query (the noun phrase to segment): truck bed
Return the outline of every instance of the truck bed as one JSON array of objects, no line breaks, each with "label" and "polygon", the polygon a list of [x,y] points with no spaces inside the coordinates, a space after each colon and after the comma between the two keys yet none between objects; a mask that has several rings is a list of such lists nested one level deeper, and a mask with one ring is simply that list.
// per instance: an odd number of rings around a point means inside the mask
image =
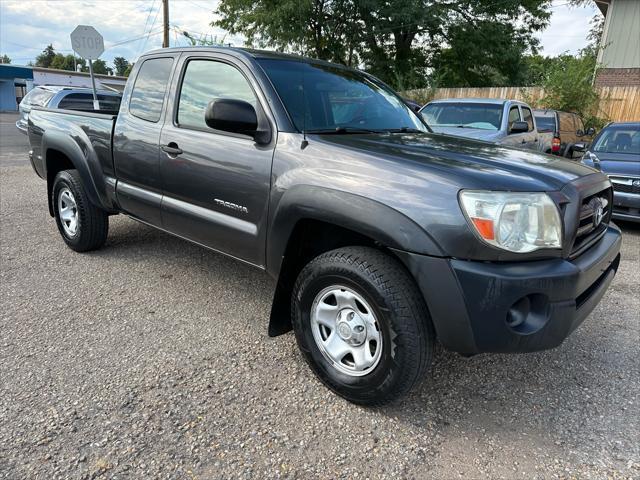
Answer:
[{"label": "truck bed", "polygon": [[51,109],[35,107],[30,111],[28,134],[31,145],[33,149],[31,159],[34,169],[40,177],[46,178],[45,152],[50,149],[55,150],[63,143],[67,144],[72,141],[76,143],[74,148],[80,154],[87,159],[88,163],[96,167],[95,174],[113,174],[112,138],[117,112],[82,112],[71,110]]}]

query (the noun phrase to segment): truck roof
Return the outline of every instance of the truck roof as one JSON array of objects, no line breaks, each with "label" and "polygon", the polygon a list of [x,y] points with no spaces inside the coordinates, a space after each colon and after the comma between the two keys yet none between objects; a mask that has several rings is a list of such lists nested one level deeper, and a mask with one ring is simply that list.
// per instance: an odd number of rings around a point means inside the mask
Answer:
[{"label": "truck roof", "polygon": [[307,63],[330,65],[336,67],[354,70],[358,70],[357,69],[319,59],[311,58],[298,55],[273,51],[248,48],[238,47],[210,46],[192,46],[188,47],[174,47],[151,50],[142,54],[140,58],[170,51],[177,52],[218,51],[233,55],[233,56],[257,59],[277,59],[295,61]]},{"label": "truck roof", "polygon": [[496,104],[501,105],[507,102],[515,103],[524,105],[525,103],[517,100],[507,99],[485,98],[481,98],[478,97],[474,98],[454,98],[438,99],[430,101],[431,104],[438,103],[449,103],[453,102],[458,103],[475,103]]}]

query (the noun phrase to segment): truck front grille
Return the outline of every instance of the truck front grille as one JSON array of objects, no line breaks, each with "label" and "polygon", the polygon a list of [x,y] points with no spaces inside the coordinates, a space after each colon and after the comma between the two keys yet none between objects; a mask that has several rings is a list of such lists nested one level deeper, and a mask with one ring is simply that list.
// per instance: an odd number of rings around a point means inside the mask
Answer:
[{"label": "truck front grille", "polygon": [[612,199],[613,193],[611,187],[587,197],[582,200],[579,215],[579,221],[570,257],[575,258],[587,249],[599,239],[604,234],[611,219],[612,207]]}]

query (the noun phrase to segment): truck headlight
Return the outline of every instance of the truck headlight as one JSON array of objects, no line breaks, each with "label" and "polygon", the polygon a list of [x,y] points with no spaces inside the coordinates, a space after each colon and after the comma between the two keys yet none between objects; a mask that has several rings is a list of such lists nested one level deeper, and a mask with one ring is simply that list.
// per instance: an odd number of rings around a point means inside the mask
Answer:
[{"label": "truck headlight", "polygon": [[461,207],[473,229],[485,243],[513,252],[524,253],[541,249],[562,248],[562,225],[559,211],[555,204],[546,193],[529,193],[465,190],[460,192],[460,201]]}]

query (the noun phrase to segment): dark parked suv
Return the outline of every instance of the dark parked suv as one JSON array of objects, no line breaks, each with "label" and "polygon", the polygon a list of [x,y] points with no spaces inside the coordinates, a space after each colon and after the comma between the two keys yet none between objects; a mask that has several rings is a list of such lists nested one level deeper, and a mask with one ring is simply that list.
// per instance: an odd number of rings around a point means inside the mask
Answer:
[{"label": "dark parked suv", "polygon": [[573,147],[578,143],[589,143],[595,133],[595,129],[591,128],[585,130],[584,124],[582,119],[579,114],[555,110],[547,110],[535,109],[534,114],[539,132],[553,132],[553,138],[550,149],[547,153],[551,153],[569,158],[573,158],[581,153]]},{"label": "dark parked suv", "polygon": [[613,211],[613,217],[620,220],[640,222],[640,122],[631,122],[629,123],[612,123],[608,125],[597,135],[588,151],[584,154],[583,163],[596,168],[609,176],[614,188]]},{"label": "dark parked suv", "polygon": [[66,245],[80,253],[104,246],[111,215],[120,214],[246,262],[277,280],[268,330],[274,336],[293,329],[302,354],[320,380],[349,400],[367,405],[382,404],[408,392],[430,365],[435,341],[466,356],[481,352],[527,352],[556,347],[589,315],[612,282],[620,260],[621,233],[610,221],[612,190],[609,178],[593,168],[538,153],[433,132],[392,89],[368,73],[321,61],[271,52],[230,48],[194,47],[156,50],[139,57],[128,81],[118,115],[36,108],[31,111],[28,128],[33,168],[47,183],[49,210]]}]

